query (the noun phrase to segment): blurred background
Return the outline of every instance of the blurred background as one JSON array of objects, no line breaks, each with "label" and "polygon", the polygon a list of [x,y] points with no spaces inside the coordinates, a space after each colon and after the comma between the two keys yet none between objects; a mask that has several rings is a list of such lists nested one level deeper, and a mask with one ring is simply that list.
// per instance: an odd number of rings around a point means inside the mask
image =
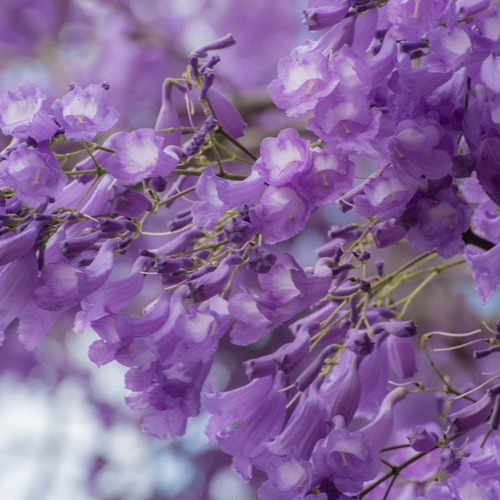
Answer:
[{"label": "blurred background", "polygon": [[[285,125],[303,128],[303,122],[292,123],[281,111],[274,110],[265,89],[275,76],[277,62],[306,36],[299,16],[304,2],[295,0],[4,0],[0,1],[0,91],[13,90],[21,83],[37,83],[48,98],[48,102],[66,93],[71,82],[82,84],[110,82],[110,103],[120,111],[122,130],[154,126],[161,99],[161,85],[166,76],[179,77],[187,66],[187,54],[202,44],[231,32],[238,44],[224,51],[217,69],[217,86],[237,104],[249,126],[243,143],[257,151],[260,138],[274,134]],[[90,331],[80,335],[73,333],[71,314],[59,322],[49,338],[33,352],[27,352],[20,344],[13,324],[0,351],[0,498],[5,500],[122,499],[126,500],[169,499],[252,500],[261,479],[257,474],[253,483],[245,484],[230,470],[230,460],[204,437],[205,414],[192,421],[184,438],[161,442],[140,433],[137,414],[127,409],[124,400],[127,392],[122,385],[125,369],[114,363],[98,368],[87,359],[88,346],[98,337]],[[431,293],[422,294],[409,311],[424,330],[437,329],[462,332],[477,328],[481,319],[494,319],[500,300],[498,292],[486,308],[481,307],[467,269],[463,265],[434,283]],[[292,252],[301,265],[315,264],[315,248],[326,241],[326,229],[332,224],[344,224],[352,219],[326,206],[312,219],[309,229],[279,249]],[[215,364],[209,379],[219,390],[232,387],[243,378],[240,361],[270,350],[270,339],[265,339],[248,349],[225,347]],[[412,253],[399,248],[383,255],[389,267],[393,269]]]}]

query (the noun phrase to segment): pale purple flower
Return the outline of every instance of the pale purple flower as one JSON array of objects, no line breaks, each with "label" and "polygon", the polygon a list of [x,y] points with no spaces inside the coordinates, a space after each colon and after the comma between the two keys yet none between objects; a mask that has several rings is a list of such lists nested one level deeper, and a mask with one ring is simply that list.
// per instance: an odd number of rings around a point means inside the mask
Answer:
[{"label": "pale purple flower", "polygon": [[444,134],[442,128],[438,122],[431,120],[426,120],[418,123],[413,120],[403,120],[398,124],[394,138],[390,144],[393,163],[398,170],[418,180],[425,179],[439,179],[448,174],[452,166],[452,156],[454,145],[450,137]]},{"label": "pale purple flower", "polygon": [[115,134],[109,142],[109,146],[116,154],[107,156],[103,164],[107,171],[116,178],[124,181],[129,184],[135,184],[147,178],[158,176],[168,176],[179,163],[179,158],[175,152],[165,146],[165,138],[159,135],[152,129],[139,129],[130,133],[122,132]]},{"label": "pale purple flower", "polygon": [[[175,86],[167,80],[165,80],[162,85],[162,103],[155,125],[155,131],[171,128],[180,128],[181,126],[180,118],[174,103],[172,96],[172,91]],[[180,147],[181,145],[181,140],[182,136],[180,131],[173,131],[168,133],[164,133],[165,140],[165,145],[174,145]]]},{"label": "pale purple flower", "polygon": [[314,207],[311,203],[304,200],[298,195],[294,189],[284,186],[269,186],[264,192],[260,200],[251,211],[250,218],[256,231],[262,234],[266,243],[275,243],[286,240],[296,235],[304,228],[309,217]]},{"label": "pale purple flower", "polygon": [[341,151],[337,151],[333,148],[326,147],[321,150],[316,148],[312,150],[311,155],[312,167],[298,176],[294,185],[298,192],[304,199],[309,200],[319,206],[333,202],[342,194],[351,188],[354,180],[355,165]]},{"label": "pale purple flower", "polygon": [[265,450],[264,443],[276,437],[281,430],[285,420],[286,410],[286,394],[278,391],[283,387],[283,375],[278,373],[275,377],[267,377],[255,379],[247,385],[234,390],[222,393],[213,391],[203,396],[203,402],[211,417],[206,430],[209,440],[217,439],[222,450],[233,455],[233,464],[236,470],[246,479],[251,477],[252,465]]},{"label": "pale purple flower", "polygon": [[358,356],[347,357],[345,353],[345,361],[349,360],[350,362],[344,373],[338,376],[330,385],[328,399],[333,398],[330,415],[332,419],[337,416],[342,416],[347,425],[351,422],[357,410],[361,396],[361,383],[359,375],[359,367],[364,357]]},{"label": "pale purple flower", "polygon": [[469,228],[471,212],[470,207],[458,196],[456,186],[451,184],[451,178],[446,178],[433,185],[425,195],[421,190],[417,192],[407,206],[407,210],[400,220],[407,230],[407,238],[412,247],[421,251],[429,250],[436,248],[437,253],[442,257],[449,258],[461,251],[465,247],[461,235]]},{"label": "pale purple flower", "polygon": [[500,201],[500,137],[494,136],[484,140],[481,145],[481,153],[476,166],[477,177],[486,194],[498,205]]},{"label": "pale purple flower", "polygon": [[310,386],[306,393],[302,395],[288,422],[280,434],[270,442],[265,445],[267,449],[271,454],[279,456],[295,457],[304,460],[308,460],[318,440],[322,439],[327,435],[330,428],[328,424],[328,412],[325,404],[322,398],[318,393],[316,387]]},{"label": "pale purple flower", "polygon": [[476,288],[483,303],[489,302],[496,289],[500,284],[500,244],[495,246],[491,249],[485,252],[478,249],[470,245],[466,246],[465,259],[471,268],[474,279],[476,283]]},{"label": "pale purple flower", "polygon": [[277,138],[268,138],[264,139],[261,145],[261,158],[256,162],[254,167],[264,180],[273,186],[280,186],[288,184],[293,180],[295,176],[301,173],[307,173],[311,168],[309,145],[309,141],[301,139],[298,132],[294,129],[284,129],[279,134]]},{"label": "pale purple flower", "polygon": [[391,166],[388,166],[378,175],[364,182],[362,191],[354,196],[353,201],[358,212],[365,217],[377,217],[381,220],[397,217],[401,215],[406,209],[406,205],[410,200],[414,193],[414,187]]},{"label": "pale purple flower", "polygon": [[304,499],[311,486],[311,482],[312,468],[309,462],[293,457],[287,457],[273,456],[266,462],[266,473],[268,478],[262,485],[258,491],[259,499],[264,500],[300,500]]},{"label": "pale purple flower", "polygon": [[245,346],[254,343],[270,331],[273,323],[260,309],[257,301],[258,295],[248,289],[244,289],[243,291],[234,295],[229,299],[228,306],[229,312],[235,321],[230,334],[232,343],[236,345],[241,345]]},{"label": "pale purple flower", "polygon": [[456,451],[456,448],[450,447],[445,449],[441,452],[440,459],[440,463],[439,465],[441,469],[450,474],[454,474],[459,470],[461,465],[462,457],[461,453]]},{"label": "pale purple flower", "polygon": [[5,329],[9,326],[11,322],[19,316],[28,302],[33,291],[36,286],[37,274],[37,262],[33,250],[22,257],[7,264],[0,268],[0,285],[1,289],[9,292],[0,294],[0,342],[2,341]]},{"label": "pale purple flower", "polygon": [[329,94],[338,83],[329,66],[327,57],[317,51],[298,58],[286,57],[279,62],[277,79],[272,82],[268,88],[271,98],[276,105],[285,110],[288,116],[300,116],[314,108],[320,99]]},{"label": "pale purple flower", "polygon": [[492,95],[497,95],[500,91],[500,59],[497,54],[492,53],[482,62],[480,72],[481,79],[485,86],[490,91]]},{"label": "pale purple flower", "polygon": [[388,440],[392,435],[394,419],[394,406],[405,398],[408,394],[408,389],[400,387],[389,392],[382,402],[378,413],[372,421],[361,429],[359,430],[370,438],[370,446],[372,450],[377,452],[385,446]]},{"label": "pale purple flower", "polygon": [[66,182],[66,177],[61,173],[59,165],[56,159],[48,147],[45,143],[41,143],[37,148],[33,149],[22,144],[17,147],[1,165],[0,173],[0,177],[9,187],[14,188],[18,199],[27,204],[32,205],[37,205],[45,201],[49,197],[55,198],[60,195]]},{"label": "pale purple flower", "polygon": [[32,84],[21,84],[15,92],[7,92],[0,97],[0,125],[4,134],[13,136],[20,139],[26,139],[30,137],[36,141],[42,141],[50,139],[57,132],[58,128],[52,117],[48,114],[43,105],[45,97],[37,86]]},{"label": "pale purple flower", "polygon": [[329,143],[334,144],[343,151],[351,153],[371,152],[372,148],[370,142],[376,135],[379,129],[380,111],[374,107],[370,108],[370,104],[366,95],[362,91],[340,84],[333,91],[316,105],[314,117],[309,120],[308,127],[320,138]]},{"label": "pale purple flower", "polygon": [[294,340],[281,346],[273,353],[248,360],[243,363],[247,376],[251,379],[271,375],[280,370],[285,373],[289,373],[299,366],[309,352],[310,340],[310,336],[306,328],[300,328]]},{"label": "pale purple flower", "polygon": [[196,185],[196,190],[199,200],[193,204],[192,210],[194,223],[198,227],[211,229],[215,226],[220,217],[229,210],[236,207],[241,207],[245,204],[250,203],[258,199],[264,188],[264,183],[257,172],[252,172],[244,181],[234,181],[221,178],[216,176],[212,168],[208,167],[199,178]]},{"label": "pale purple flower", "polygon": [[118,121],[119,115],[115,109],[106,104],[107,99],[106,90],[101,86],[96,84],[92,84],[84,88],[75,83],[74,88],[67,94],[54,102],[53,106],[57,120],[64,129],[65,136],[69,139],[80,141],[86,140],[90,141],[94,139],[98,132],[102,132],[110,129]]},{"label": "pale purple flower", "polygon": [[409,41],[415,41],[426,35],[438,24],[440,20],[445,20],[449,10],[455,6],[451,0],[437,0],[433,1],[419,0],[396,0],[387,5],[387,16],[388,20],[394,27],[393,35],[398,39],[401,37]]},{"label": "pale purple flower", "polygon": [[41,229],[41,225],[38,223],[31,223],[29,226],[18,232],[10,231],[0,237],[0,267],[10,262],[17,260],[33,250]]},{"label": "pale purple flower", "polygon": [[339,491],[353,493],[361,490],[364,482],[374,478],[378,472],[380,466],[368,437],[362,432],[355,432],[351,433],[342,428],[333,428],[326,438],[318,442],[313,452],[311,461],[313,465],[313,484],[324,478],[330,478]]}]

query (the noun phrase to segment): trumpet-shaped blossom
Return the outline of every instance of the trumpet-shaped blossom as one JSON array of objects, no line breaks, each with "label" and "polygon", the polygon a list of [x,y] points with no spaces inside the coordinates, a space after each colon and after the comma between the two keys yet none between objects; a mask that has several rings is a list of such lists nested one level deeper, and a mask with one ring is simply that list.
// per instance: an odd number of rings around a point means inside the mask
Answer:
[{"label": "trumpet-shaped blossom", "polygon": [[11,135],[19,139],[27,139],[30,137],[37,142],[47,140],[54,136],[58,129],[57,125],[44,107],[45,98],[38,87],[32,84],[21,84],[15,92],[9,91],[1,96],[0,101],[0,126],[4,135]]},{"label": "trumpet-shaped blossom", "polygon": [[49,197],[56,197],[60,195],[65,184],[66,180],[60,170],[59,165],[52,153],[46,145],[41,145],[34,149],[23,145],[19,145],[2,164],[0,172],[0,178],[4,181],[6,185],[16,190],[17,198],[26,204],[35,205],[42,203]]},{"label": "trumpet-shaped blossom", "polygon": [[98,132],[102,132],[108,130],[114,126],[118,120],[119,116],[118,112],[113,108],[107,105],[107,97],[105,87],[96,84],[92,84],[84,88],[77,84],[75,84],[69,93],[54,102],[53,107],[57,121],[63,127],[65,136],[69,139],[80,141],[85,140],[93,140]]},{"label": "trumpet-shaped blossom", "polygon": [[115,154],[109,156],[103,164],[108,172],[118,179],[123,180],[129,184],[135,184],[147,178],[158,176],[168,176],[177,165],[179,161],[178,156],[165,145],[164,138],[151,129],[139,129],[130,133],[120,132],[114,135],[109,143],[109,147],[114,150]]}]

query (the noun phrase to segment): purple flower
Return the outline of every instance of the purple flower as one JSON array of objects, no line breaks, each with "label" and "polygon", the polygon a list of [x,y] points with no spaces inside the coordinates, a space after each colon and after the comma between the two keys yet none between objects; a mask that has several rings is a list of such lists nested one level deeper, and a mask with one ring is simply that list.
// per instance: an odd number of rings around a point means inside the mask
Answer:
[{"label": "purple flower", "polygon": [[258,491],[259,499],[264,500],[300,500],[304,499],[311,485],[311,478],[312,468],[309,462],[292,457],[281,457],[273,456],[266,462],[266,473],[268,478]]},{"label": "purple flower", "polygon": [[178,156],[172,151],[168,147],[164,149],[165,140],[152,129],[138,129],[131,133],[121,132],[114,135],[110,141],[109,147],[115,151],[115,155],[109,156],[103,164],[109,173],[118,179],[124,180],[127,184],[135,184],[147,178],[158,176],[168,176],[178,164],[179,160]]},{"label": "purple flower", "polygon": [[208,98],[213,109],[218,122],[225,131],[233,138],[237,139],[243,136],[243,132],[246,125],[238,110],[236,108],[227,98],[216,89],[212,87],[208,92]]},{"label": "purple flower", "polygon": [[49,197],[59,197],[66,182],[66,178],[60,171],[59,165],[56,159],[50,150],[47,144],[41,143],[35,150],[24,145],[19,145],[1,165],[0,176],[7,185],[16,190],[17,198],[24,203],[31,205],[37,205],[45,201]]},{"label": "purple flower", "polygon": [[485,86],[490,91],[492,95],[496,95],[500,93],[500,59],[497,54],[492,53],[482,62],[480,72],[481,79]]},{"label": "purple flower", "polygon": [[450,137],[445,135],[439,123],[432,120],[426,120],[418,123],[412,120],[404,120],[398,124],[395,136],[391,143],[390,147],[393,151],[392,157],[393,163],[398,170],[418,180],[425,179],[439,179],[448,174],[452,166],[452,156],[454,145]]},{"label": "purple flower", "polygon": [[250,214],[251,221],[254,225],[255,231],[261,233],[264,237],[266,243],[275,243],[286,240],[296,235],[304,228],[309,217],[314,207],[310,202],[307,202],[300,197],[294,189],[284,186],[269,186],[265,191],[258,204],[255,205]]},{"label": "purple flower", "polygon": [[[359,374],[359,367],[363,359],[361,356],[355,356],[348,357],[344,353],[343,362],[344,373],[335,378],[330,385],[329,390],[333,400],[331,408],[331,417],[342,416],[347,425],[351,422],[358,408],[361,396],[361,384]],[[346,369],[344,359],[350,362]],[[334,387],[337,390],[333,391]]]},{"label": "purple flower", "polygon": [[151,210],[152,205],[148,198],[143,194],[132,189],[123,186],[113,185],[111,204],[113,208],[113,211],[125,217],[132,217],[139,218],[143,216],[145,212]]},{"label": "purple flower", "polygon": [[384,447],[387,441],[391,436],[393,428],[394,416],[394,405],[403,400],[408,395],[408,390],[404,388],[397,388],[388,393],[382,402],[377,415],[371,422],[361,429],[361,432],[370,438],[370,445],[372,450],[377,452]]},{"label": "purple flower", "polygon": [[221,292],[224,287],[228,282],[235,265],[239,264],[241,262],[241,258],[237,255],[229,255],[223,259],[215,270],[193,280],[189,281],[188,285],[190,298],[192,298],[194,302],[201,302],[205,301]]},{"label": "purple flower", "polygon": [[470,207],[457,194],[457,189],[455,185],[450,185],[452,178],[446,178],[437,184],[437,190],[433,186],[425,195],[421,191],[417,192],[407,206],[407,210],[400,220],[407,230],[407,238],[412,247],[421,251],[429,250],[436,248],[438,255],[449,258],[461,251],[465,247],[461,235],[469,228],[471,211]]},{"label": "purple flower", "polygon": [[327,434],[330,428],[327,421],[328,417],[328,411],[322,398],[318,393],[316,387],[312,386],[301,397],[298,404],[282,432],[272,441],[264,446],[274,455],[281,456],[294,457],[305,460],[310,458],[312,451],[318,440],[324,438]]},{"label": "purple flower", "polygon": [[285,373],[289,373],[299,366],[309,352],[310,340],[310,336],[306,328],[300,328],[294,340],[281,346],[273,353],[248,360],[243,363],[247,376],[251,379],[274,374],[279,370]]},{"label": "purple flower", "polygon": [[500,243],[489,250],[484,252],[468,244],[465,253],[465,259],[471,268],[474,279],[476,283],[476,287],[482,302],[485,303],[489,301],[493,295],[496,289],[500,284]]},{"label": "purple flower", "polygon": [[[155,129],[156,131],[169,128],[180,128],[181,124],[179,116],[172,98],[172,91],[175,86],[166,79],[162,85],[162,103],[155,125]],[[181,145],[181,131],[176,131],[174,132],[165,133],[165,145],[174,145],[180,147]]]},{"label": "purple flower", "polygon": [[239,207],[247,203],[250,203],[259,197],[264,187],[264,183],[257,172],[252,172],[244,181],[233,181],[221,178],[216,176],[212,168],[208,167],[201,175],[196,185],[196,192],[200,201],[194,203],[192,209],[194,222],[196,226],[210,229],[214,227],[219,219],[226,212],[232,208]]},{"label": "purple flower", "polygon": [[396,223],[393,219],[391,219],[375,225],[370,228],[371,233],[375,243],[378,248],[384,248],[393,245],[405,237],[405,230],[401,225]]},{"label": "purple flower", "polygon": [[0,237],[0,266],[1,266],[18,259],[30,252],[34,247],[41,228],[39,223],[31,223],[29,226],[18,232],[9,232],[1,236]]},{"label": "purple flower", "polygon": [[431,431],[427,431],[425,428],[417,427],[407,436],[410,445],[415,451],[420,452],[428,452],[433,449],[436,444],[438,440],[437,434]]},{"label": "purple flower", "polygon": [[204,122],[200,129],[195,131],[195,132],[189,141],[183,146],[182,151],[182,156],[189,157],[195,155],[200,151],[206,140],[206,136],[212,132],[217,125],[217,121],[211,114]]},{"label": "purple flower", "polygon": [[30,84],[21,84],[15,92],[8,92],[2,95],[0,99],[0,125],[4,134],[13,136],[20,139],[26,139],[30,137],[36,141],[42,141],[50,139],[57,131],[58,127],[52,118],[43,107],[45,97],[41,93],[37,85]]},{"label": "purple flower", "polygon": [[344,192],[351,188],[354,180],[355,165],[343,154],[333,148],[326,147],[321,150],[316,148],[312,150],[312,168],[301,173],[296,179],[294,186],[299,194],[303,198],[312,202],[319,206],[333,202]]},{"label": "purple flower", "polygon": [[272,321],[260,310],[257,300],[259,296],[247,289],[231,297],[228,303],[229,312],[235,323],[230,334],[232,343],[236,345],[241,345],[245,346],[254,343],[268,333],[272,327]]},{"label": "purple flower", "polygon": [[57,119],[63,128],[67,138],[79,141],[88,140],[93,140],[97,133],[105,131],[109,129],[115,125],[119,117],[118,112],[113,108],[106,105],[107,96],[106,91],[102,86],[95,84],[82,88],[76,83],[74,88],[67,94],[54,102],[53,107]]},{"label": "purple flower", "polygon": [[2,341],[4,332],[11,322],[19,316],[28,302],[33,291],[36,286],[37,274],[37,263],[33,250],[24,256],[0,268],[0,288],[4,291],[0,296],[0,342]]},{"label": "purple flower", "polygon": [[389,335],[385,342],[386,342],[389,365],[396,376],[401,379],[408,378],[412,376],[418,371],[414,345],[411,339],[398,337],[394,335]]},{"label": "purple flower", "polygon": [[461,463],[462,459],[462,455],[456,452],[454,448],[446,448],[441,452],[440,459],[440,468],[449,474],[453,474],[459,470]]},{"label": "purple flower", "polygon": [[257,273],[261,274],[265,274],[270,271],[270,270],[276,261],[276,255],[273,254],[265,248],[260,246],[256,246],[251,249],[248,254],[248,266],[251,271]]},{"label": "purple flower", "polygon": [[314,117],[309,122],[308,127],[320,138],[335,145],[344,152],[364,152],[372,149],[368,142],[376,136],[379,126],[380,112],[375,108],[370,108],[367,96],[359,90],[340,85],[316,105]]},{"label": "purple flower", "polygon": [[437,0],[430,2],[425,2],[421,0],[396,0],[387,6],[387,16],[388,20],[394,27],[394,31],[392,35],[398,39],[402,38],[412,42],[428,34],[444,17],[450,8],[454,8],[454,3],[449,0]]},{"label": "purple flower", "polygon": [[284,129],[279,134],[277,138],[268,138],[264,139],[261,145],[261,157],[255,164],[254,168],[261,176],[265,181],[274,186],[282,186],[290,183],[297,174],[308,172],[311,168],[309,145],[309,141],[301,139],[298,132],[294,129]]},{"label": "purple flower", "polygon": [[350,6],[350,0],[342,0],[333,5],[322,5],[314,8],[310,8],[304,11],[304,22],[310,31],[312,31],[324,29],[334,25],[343,19]]},{"label": "purple flower", "polygon": [[453,433],[464,433],[470,431],[485,422],[489,416],[493,407],[493,398],[487,393],[479,400],[463,408],[448,415],[448,419],[450,423]]},{"label": "purple flower", "polygon": [[247,385],[234,390],[223,393],[214,391],[203,396],[203,402],[207,410],[212,416],[207,426],[206,433],[211,440],[216,438],[222,450],[233,455],[233,464],[238,472],[247,480],[251,475],[252,463],[266,450],[263,443],[272,439],[278,435],[282,428],[286,413],[286,396],[284,392],[278,392],[283,386],[283,375],[279,374],[275,377],[267,377],[255,379]]},{"label": "purple flower", "polygon": [[286,110],[287,115],[293,117],[302,115],[315,107],[319,100],[330,93],[338,82],[330,69],[327,57],[316,51],[298,58],[286,57],[278,63],[278,77],[269,85],[268,90],[272,100],[279,107]]},{"label": "purple flower", "polygon": [[340,492],[357,492],[361,490],[364,482],[374,478],[379,471],[379,462],[370,444],[369,439],[363,432],[355,432],[351,433],[341,428],[332,429],[327,437],[318,443],[313,452],[311,460],[313,467],[313,485],[325,478],[330,478]]},{"label": "purple flower", "polygon": [[375,344],[368,334],[366,330],[361,331],[353,329],[349,329],[347,336],[346,344],[347,349],[359,356],[366,356],[370,354],[373,350]]},{"label": "purple flower", "polygon": [[277,259],[275,263],[268,273],[258,275],[259,282],[264,292],[258,299],[259,309],[277,324],[291,318],[301,311],[313,304],[326,294],[332,282],[331,259],[325,258],[320,259],[312,272],[306,271],[296,263],[292,256],[288,254],[282,254]]},{"label": "purple flower", "polygon": [[477,163],[476,168],[477,176],[480,183],[487,195],[498,205],[500,204],[500,137],[495,136],[485,139],[482,143],[481,154]]},{"label": "purple flower", "polygon": [[358,212],[365,217],[377,217],[381,220],[388,219],[400,216],[405,211],[406,205],[412,197],[414,193],[414,189],[412,185],[405,180],[404,176],[400,176],[394,168],[390,166],[385,168],[380,174],[364,183],[362,192],[353,197],[353,201]]},{"label": "purple flower", "polygon": [[379,322],[373,327],[375,334],[379,334],[385,332],[397,337],[404,338],[415,336],[417,333],[417,327],[415,323],[411,320],[405,321],[395,321]]}]

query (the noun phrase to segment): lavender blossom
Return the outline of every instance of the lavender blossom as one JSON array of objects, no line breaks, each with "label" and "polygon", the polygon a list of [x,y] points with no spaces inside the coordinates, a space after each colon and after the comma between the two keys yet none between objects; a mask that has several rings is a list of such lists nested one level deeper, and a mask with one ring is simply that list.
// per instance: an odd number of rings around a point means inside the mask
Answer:
[{"label": "lavender blossom", "polygon": [[59,164],[46,144],[42,143],[35,150],[24,145],[19,145],[2,164],[2,168],[0,172],[0,177],[7,185],[16,190],[17,198],[24,203],[31,205],[37,205],[45,201],[49,197],[59,197],[66,182],[65,176],[60,172]]},{"label": "lavender blossom", "polygon": [[0,125],[4,134],[13,136],[20,139],[27,139],[30,137],[38,142],[47,140],[54,136],[58,129],[58,127],[52,118],[44,108],[45,97],[37,86],[32,84],[21,84],[15,92],[8,92],[2,95],[0,99]]},{"label": "lavender blossom", "polygon": [[84,88],[75,83],[72,90],[62,98],[55,101],[53,107],[57,120],[64,129],[65,136],[69,139],[81,141],[84,140],[93,140],[97,133],[109,130],[118,120],[119,116],[117,111],[113,108],[106,105],[107,96],[106,91],[101,85],[92,84]]},{"label": "lavender blossom", "polygon": [[177,165],[180,160],[174,151],[165,146],[164,138],[158,135],[151,129],[139,129],[130,133],[120,132],[114,135],[110,141],[109,146],[116,153],[112,156],[108,156],[103,164],[109,173],[118,179],[124,180],[127,184],[135,184],[147,178],[158,176],[168,176]]}]

